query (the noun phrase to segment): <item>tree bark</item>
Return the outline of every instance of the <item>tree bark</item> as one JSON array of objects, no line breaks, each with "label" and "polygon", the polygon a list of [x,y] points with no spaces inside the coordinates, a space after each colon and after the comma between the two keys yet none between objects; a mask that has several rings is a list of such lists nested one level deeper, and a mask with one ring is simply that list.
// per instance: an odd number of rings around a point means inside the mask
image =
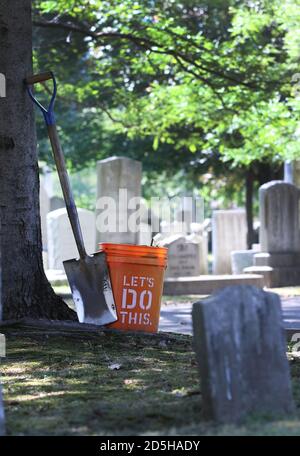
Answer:
[{"label": "tree bark", "polygon": [[74,319],[74,312],[55,294],[46,278],[43,268],[39,200],[39,178],[36,145],[35,127],[32,102],[26,92],[23,82],[25,76],[32,74],[32,43],[31,0],[0,0],[0,72],[6,76],[6,98],[0,98],[0,202],[2,273],[2,293],[3,319],[9,319],[25,317],[59,319]]}]

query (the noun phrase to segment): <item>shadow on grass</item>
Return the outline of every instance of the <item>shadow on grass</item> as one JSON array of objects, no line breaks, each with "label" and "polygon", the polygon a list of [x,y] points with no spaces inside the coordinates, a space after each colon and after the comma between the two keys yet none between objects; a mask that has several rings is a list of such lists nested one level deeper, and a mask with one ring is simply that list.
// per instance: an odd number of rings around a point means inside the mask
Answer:
[{"label": "shadow on grass", "polygon": [[147,338],[117,334],[104,334],[92,340],[73,340],[65,337],[47,336],[41,333],[20,332],[7,330],[7,357],[2,367],[8,433],[14,435],[19,434],[26,435],[53,434],[58,435],[87,434],[92,435],[118,433],[131,434],[155,432],[161,432],[165,429],[190,424],[199,421],[201,406],[201,397],[199,389],[197,369],[191,347],[191,338],[182,336],[177,337],[159,336],[155,338]]}]

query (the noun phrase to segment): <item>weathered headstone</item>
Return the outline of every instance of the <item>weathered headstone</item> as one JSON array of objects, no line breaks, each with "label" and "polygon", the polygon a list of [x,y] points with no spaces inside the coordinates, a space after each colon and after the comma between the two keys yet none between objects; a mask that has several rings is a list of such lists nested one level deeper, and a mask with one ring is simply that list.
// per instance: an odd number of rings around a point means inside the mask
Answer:
[{"label": "weathered headstone", "polygon": [[192,235],[190,236],[174,235],[164,239],[159,244],[160,246],[168,248],[168,266],[166,272],[165,277],[178,277],[197,276],[207,273],[207,252],[203,244],[208,241],[207,240]]},{"label": "weathered headstone", "polygon": [[300,252],[300,238],[299,215],[299,208],[300,190],[294,185],[281,181],[272,181],[261,186],[259,192],[260,224],[260,243],[262,252],[276,253],[277,252],[281,253]]},{"label": "weathered headstone", "polygon": [[282,319],[280,299],[278,295],[264,291],[252,286],[231,286],[224,289],[208,298],[193,305],[193,318],[194,342],[200,373],[203,402],[203,411],[206,418],[222,422],[236,422],[240,421],[250,414],[261,414],[278,415],[290,413],[294,410],[289,369],[286,353],[286,345]]},{"label": "weathered headstone", "polygon": [[[134,198],[140,199],[141,195],[141,189],[142,167],[141,162],[125,157],[112,157],[97,162],[97,192],[96,215],[96,222],[97,230],[96,237],[97,243],[103,242],[120,243],[137,244],[139,238],[138,229],[135,231],[131,230],[128,224],[131,215],[137,211]],[[132,202],[134,207],[130,207]]]},{"label": "weathered headstone", "polygon": [[232,272],[231,267],[231,252],[237,250],[246,250],[247,247],[246,242],[247,235],[246,212],[242,209],[236,209],[232,210],[219,210],[213,211],[212,222],[212,242],[213,264],[213,274],[229,274]]},{"label": "weathered headstone", "polygon": [[299,213],[300,191],[295,185],[281,181],[272,181],[261,186],[259,191],[260,213],[260,237],[261,253],[254,254],[254,264],[251,268],[246,268],[244,272],[255,273],[265,273],[267,268],[268,277],[268,281],[267,285],[272,287],[281,286],[290,286],[300,284],[300,232]]},{"label": "weathered headstone", "polygon": [[[62,208],[52,212],[47,215],[48,250],[48,259],[49,269],[57,269],[62,270],[63,266],[62,262],[69,259],[78,258],[79,254],[74,239],[66,209]],[[93,212],[79,208],[78,213],[87,252],[90,253],[95,253],[95,217]]]}]

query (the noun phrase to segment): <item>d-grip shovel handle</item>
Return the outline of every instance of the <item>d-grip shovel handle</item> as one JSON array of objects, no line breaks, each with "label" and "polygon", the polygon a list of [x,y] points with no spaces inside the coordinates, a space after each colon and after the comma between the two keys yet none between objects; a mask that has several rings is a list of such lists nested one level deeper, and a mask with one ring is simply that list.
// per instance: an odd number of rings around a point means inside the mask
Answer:
[{"label": "d-grip shovel handle", "polygon": [[[25,80],[27,91],[29,95],[32,100],[40,109],[44,117],[45,122],[47,126],[55,124],[54,109],[54,105],[57,91],[57,86],[55,78],[53,72],[45,72],[47,73],[42,73],[28,77]],[[42,83],[52,78],[53,84],[53,90],[50,102],[48,108],[45,108],[37,99],[33,94],[31,86],[37,83]]]},{"label": "d-grip shovel handle", "polygon": [[[56,80],[52,72],[46,72],[26,78],[25,81],[29,95],[35,104],[39,107],[43,114],[46,123],[56,165],[62,190],[68,215],[79,254],[81,259],[83,259],[87,256],[76,206],[71,188],[70,182],[66,167],[64,155],[60,143],[56,127],[54,113],[54,106],[57,90]],[[37,83],[41,83],[52,78],[53,84],[53,93],[49,105],[47,109],[35,98],[30,87],[30,85]]]}]

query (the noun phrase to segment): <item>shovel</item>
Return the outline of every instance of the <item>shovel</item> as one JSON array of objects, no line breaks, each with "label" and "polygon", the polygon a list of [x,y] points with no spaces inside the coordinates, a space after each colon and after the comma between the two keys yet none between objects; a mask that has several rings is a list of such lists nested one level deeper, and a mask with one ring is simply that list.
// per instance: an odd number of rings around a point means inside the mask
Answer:
[{"label": "shovel", "polygon": [[[99,325],[104,325],[117,321],[117,315],[105,253],[101,252],[90,255],[86,253],[77,210],[73,196],[67,171],[64,157],[57,132],[54,114],[54,106],[57,90],[56,81],[53,72],[48,72],[29,77],[25,79],[29,95],[33,101],[42,111],[47,128],[62,189],[68,215],[79,254],[79,259],[68,260],[63,262],[65,270],[72,293],[79,321],[82,323],[87,323]],[[53,82],[53,91],[48,110],[35,98],[30,87],[37,83],[42,83],[51,79]]]}]

